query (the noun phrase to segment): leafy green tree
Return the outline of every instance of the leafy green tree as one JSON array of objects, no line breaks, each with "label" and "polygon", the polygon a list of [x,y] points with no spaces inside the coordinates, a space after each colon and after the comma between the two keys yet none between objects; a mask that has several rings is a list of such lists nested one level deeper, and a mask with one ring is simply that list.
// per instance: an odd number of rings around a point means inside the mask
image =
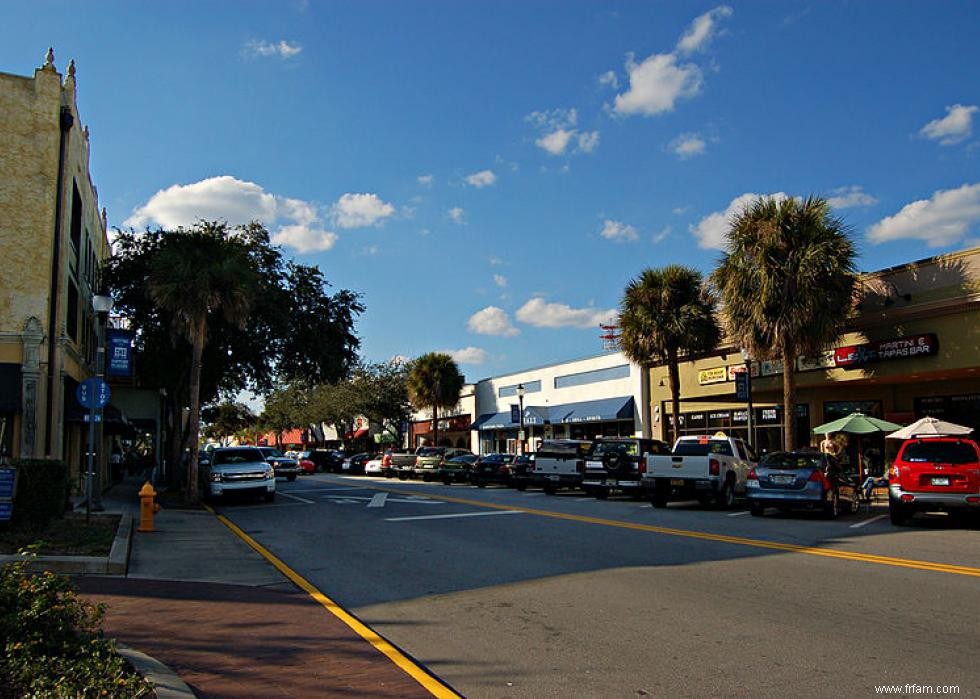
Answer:
[{"label": "leafy green tree", "polygon": [[795,369],[798,357],[815,355],[833,342],[842,334],[850,312],[853,286],[855,281],[854,250],[849,228],[840,219],[833,216],[826,200],[811,196],[804,199],[789,198],[780,201],[770,197],[759,199],[735,217],[727,234],[727,252],[711,277],[723,300],[723,315],[729,336],[757,359],[781,359],[783,363],[783,404],[785,449],[795,448]]},{"label": "leafy green tree", "polygon": [[300,382],[294,382],[274,391],[267,397],[264,408],[258,422],[265,430],[273,432],[276,436],[276,445],[281,447],[282,434],[290,430],[299,428],[304,429],[308,427],[312,421],[309,419],[310,389]]},{"label": "leafy green tree", "polygon": [[413,406],[417,409],[431,408],[433,415],[433,443],[438,446],[438,408],[450,409],[458,403],[461,390],[465,381],[452,357],[444,353],[429,353],[421,356],[412,362],[408,372],[407,385],[408,395]]},{"label": "leafy green tree", "polygon": [[351,381],[353,393],[357,398],[357,414],[367,417],[372,425],[377,425],[382,432],[388,432],[397,444],[401,444],[403,437],[402,426],[411,419],[411,405],[408,395],[408,364],[398,360],[392,360],[387,362],[363,365],[356,370]]},{"label": "leafy green tree", "polygon": [[196,228],[167,237],[149,270],[148,289],[151,298],[158,308],[168,313],[174,334],[190,342],[191,354],[188,391],[189,397],[188,441],[191,447],[188,460],[187,492],[190,502],[196,502],[198,495],[198,453],[197,449],[200,415],[201,365],[204,347],[208,339],[209,317],[220,314],[231,326],[243,329],[249,316],[250,307],[257,290],[258,275],[250,264],[244,245],[236,238],[225,235],[221,226],[202,224]]},{"label": "leafy green tree", "polygon": [[678,265],[670,265],[659,269],[647,268],[627,285],[620,306],[620,346],[627,357],[647,370],[656,365],[666,364],[668,368],[669,387],[672,403],[672,426],[674,438],[679,435],[678,425],[680,388],[679,367],[681,359],[689,359],[716,348],[720,338],[720,330],[714,314],[714,300],[698,270]]},{"label": "leafy green tree", "polygon": [[210,438],[225,444],[229,438],[253,427],[257,421],[257,417],[248,406],[237,402],[226,401],[216,405],[208,406],[202,410],[203,433]]}]

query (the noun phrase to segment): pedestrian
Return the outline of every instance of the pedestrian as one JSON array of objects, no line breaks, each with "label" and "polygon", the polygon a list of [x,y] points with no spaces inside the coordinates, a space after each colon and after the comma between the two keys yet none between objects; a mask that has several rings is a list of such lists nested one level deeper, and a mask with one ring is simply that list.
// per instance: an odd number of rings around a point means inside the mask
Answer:
[{"label": "pedestrian", "polygon": [[833,437],[831,433],[827,433],[824,438],[819,447],[821,452],[835,458],[839,456],[840,452],[840,445]]}]

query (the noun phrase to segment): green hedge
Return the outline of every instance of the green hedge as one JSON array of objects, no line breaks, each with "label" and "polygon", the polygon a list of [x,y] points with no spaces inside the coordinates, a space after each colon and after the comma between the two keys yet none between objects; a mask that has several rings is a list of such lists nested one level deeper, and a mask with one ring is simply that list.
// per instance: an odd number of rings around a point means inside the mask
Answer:
[{"label": "green hedge", "polygon": [[53,519],[62,517],[68,506],[70,489],[70,479],[68,466],[63,461],[36,459],[16,459],[10,464],[17,469],[17,488],[14,501],[13,520],[14,525],[42,529]]}]

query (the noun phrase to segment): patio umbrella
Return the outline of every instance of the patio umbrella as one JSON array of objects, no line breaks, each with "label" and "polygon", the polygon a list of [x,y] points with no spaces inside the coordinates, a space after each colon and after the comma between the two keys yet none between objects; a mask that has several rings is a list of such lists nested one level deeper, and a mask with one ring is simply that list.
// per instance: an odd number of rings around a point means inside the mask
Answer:
[{"label": "patio umbrella", "polygon": [[926,416],[911,424],[887,435],[886,438],[897,439],[909,439],[917,436],[964,435],[973,432],[973,428],[963,426]]},{"label": "patio umbrella", "polygon": [[[865,415],[858,411],[842,418],[813,428],[813,432],[820,434],[825,434],[841,432],[859,435],[890,432],[898,429],[902,426],[891,422]],[[858,465],[859,477],[863,482],[864,476],[862,444],[858,440]]]}]

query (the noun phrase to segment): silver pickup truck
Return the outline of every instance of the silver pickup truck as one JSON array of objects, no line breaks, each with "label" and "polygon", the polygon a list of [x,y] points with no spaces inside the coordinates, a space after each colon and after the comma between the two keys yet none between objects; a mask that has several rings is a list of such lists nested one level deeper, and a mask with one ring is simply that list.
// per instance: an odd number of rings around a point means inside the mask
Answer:
[{"label": "silver pickup truck", "polygon": [[646,471],[643,475],[644,488],[651,493],[651,501],[655,507],[665,507],[671,499],[682,500],[697,499],[702,505],[715,504],[723,509],[733,507],[736,494],[744,494],[746,490],[746,478],[749,470],[759,462],[751,447],[742,440],[718,434],[684,436],[678,439],[669,455],[648,455],[646,461]]}]

